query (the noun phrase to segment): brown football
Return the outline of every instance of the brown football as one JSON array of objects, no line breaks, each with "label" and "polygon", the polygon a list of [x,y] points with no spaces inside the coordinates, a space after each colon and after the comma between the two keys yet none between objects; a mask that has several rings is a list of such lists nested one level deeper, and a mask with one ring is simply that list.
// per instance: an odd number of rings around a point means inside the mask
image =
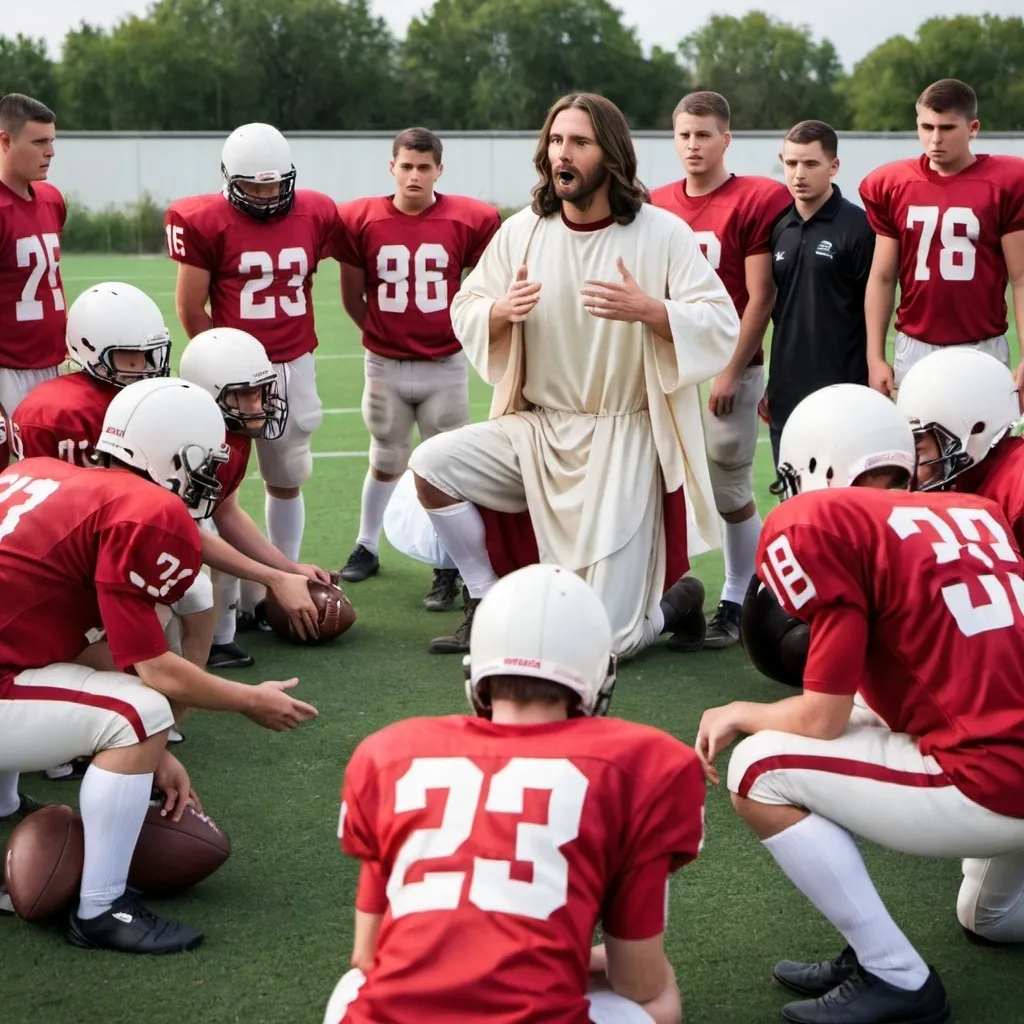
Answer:
[{"label": "brown football", "polygon": [[38,921],[57,915],[78,895],[84,860],[84,833],[80,817],[70,806],[52,804],[29,815],[17,825],[8,840],[4,864],[4,880],[15,912],[25,921]]},{"label": "brown football", "polygon": [[144,896],[162,896],[180,892],[198,883],[216,871],[231,855],[231,841],[228,835],[210,818],[191,807],[187,808],[179,823],[160,815],[161,803],[150,803],[130,866],[128,884],[141,891]]},{"label": "brown football", "polygon": [[345,633],[356,620],[356,612],[344,591],[337,582],[338,576],[332,573],[332,584],[328,585],[312,580],[308,580],[308,589],[318,611],[319,638],[301,639],[295,631],[290,620],[274,596],[273,591],[268,591],[266,601],[266,619],[277,635],[293,643],[307,645],[323,644],[335,639]]}]

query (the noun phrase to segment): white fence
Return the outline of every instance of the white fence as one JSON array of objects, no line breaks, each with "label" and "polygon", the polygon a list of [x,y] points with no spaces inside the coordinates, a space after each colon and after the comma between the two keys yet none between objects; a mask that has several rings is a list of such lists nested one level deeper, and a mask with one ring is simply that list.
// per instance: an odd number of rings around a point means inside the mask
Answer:
[{"label": "white fence", "polygon": [[[133,202],[147,193],[159,203],[220,188],[220,149],[225,136],[218,133],[110,133],[60,132],[49,181],[93,210]],[[533,133],[444,132],[444,172],[438,190],[471,196],[503,207],[525,206],[536,177],[532,162],[537,136]],[[322,191],[339,201],[392,191],[388,166],[392,136],[388,133],[310,133],[289,134],[298,173],[298,186]],[[840,135],[838,184],[846,196],[857,202],[856,187],[867,172],[887,162],[920,154],[918,138],[914,133],[845,133]],[[783,177],[778,157],[783,132],[736,132],[726,162],[733,173]],[[641,179],[651,188],[681,177],[681,170],[670,133],[635,132]],[[996,133],[979,137],[974,151],[1024,156],[1024,134]]]}]

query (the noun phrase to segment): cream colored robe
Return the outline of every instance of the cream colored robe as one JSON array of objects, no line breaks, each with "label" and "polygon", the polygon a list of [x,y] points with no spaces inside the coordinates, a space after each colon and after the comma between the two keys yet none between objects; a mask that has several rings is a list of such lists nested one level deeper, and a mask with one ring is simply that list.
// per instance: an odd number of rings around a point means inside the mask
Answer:
[{"label": "cream colored robe", "polygon": [[[739,320],[727,291],[703,255],[688,224],[667,211],[645,204],[632,223],[588,231],[569,229],[558,214],[541,220],[527,208],[506,220],[451,303],[454,331],[479,375],[495,388],[489,417],[502,417],[518,457],[537,538],[559,564],[578,572],[623,549],[640,527],[652,496],[663,493],[658,468],[668,491],[686,488],[690,554],[720,546],[719,522],[708,472],[698,386],[726,368],[738,342]],[[673,339],[661,340],[642,324],[599,319],[586,312],[580,290],[587,280],[619,282],[618,256],[646,294],[665,298]],[[489,323],[490,307],[508,290],[524,260],[529,280],[541,282],[539,302],[509,342],[491,346]],[[525,417],[504,415],[531,409]]]}]

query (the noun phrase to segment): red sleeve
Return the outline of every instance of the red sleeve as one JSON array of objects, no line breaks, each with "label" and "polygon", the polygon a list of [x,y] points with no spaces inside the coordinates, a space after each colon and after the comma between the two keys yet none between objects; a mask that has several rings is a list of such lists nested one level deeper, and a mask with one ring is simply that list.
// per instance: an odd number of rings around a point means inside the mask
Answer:
[{"label": "red sleeve", "polygon": [[114,662],[121,671],[125,671],[137,663],[157,657],[167,652],[169,647],[153,601],[141,593],[134,594],[108,588],[104,586],[97,586],[97,600],[106,637]]},{"label": "red sleeve", "polygon": [[356,909],[365,913],[382,915],[386,912],[388,905],[386,890],[387,879],[382,866],[379,862],[369,861],[362,861],[356,897]]},{"label": "red sleeve", "polygon": [[372,826],[378,803],[376,772],[372,763],[361,748],[357,748],[345,771],[342,795],[342,807],[339,828],[339,837],[343,853],[365,862],[379,863],[381,859],[378,839]]},{"label": "red sleeve", "polygon": [[32,425],[12,416],[11,421],[13,434],[17,436],[12,438],[12,447],[17,457],[21,459],[36,457],[48,457],[59,458],[59,441],[55,432],[50,428]]},{"label": "red sleeve", "polygon": [[1017,160],[1016,173],[1012,173],[1007,184],[1002,193],[1000,236],[1024,230],[1024,160]]},{"label": "red sleeve", "polygon": [[900,233],[893,220],[890,202],[891,191],[877,169],[862,180],[859,191],[872,230],[878,235],[894,238],[898,238]]},{"label": "red sleeve", "polygon": [[703,772],[695,753],[676,741],[667,759],[664,747],[651,750],[652,772],[642,782],[647,792],[631,825],[622,866],[613,881],[602,915],[603,926],[610,935],[626,940],[638,940],[652,937],[665,929],[665,885],[668,875],[696,858],[702,848],[704,832],[705,786]]},{"label": "red sleeve", "polygon": [[472,267],[478,263],[488,245],[501,225],[501,219],[500,212],[495,209],[485,216],[474,232],[467,257],[466,267]]},{"label": "red sleeve", "polygon": [[778,188],[771,188],[757,194],[746,219],[744,245],[744,256],[766,254],[771,251],[770,239],[772,227],[775,221],[792,204],[792,198],[788,190],[783,185]]},{"label": "red sleeve", "polygon": [[759,578],[770,587],[784,610],[810,625],[810,642],[804,676],[804,688],[814,691],[839,695],[856,693],[862,683],[868,637],[868,603],[859,560],[845,540],[806,522],[787,522],[784,506],[769,515],[759,541],[757,560]]},{"label": "red sleeve", "polygon": [[167,249],[171,258],[177,262],[193,266],[213,272],[217,269],[218,263],[215,246],[215,240],[197,228],[193,222],[193,218],[173,204],[167,211],[164,219]]},{"label": "red sleeve", "polygon": [[338,225],[335,236],[335,259],[364,270],[366,260],[360,223],[360,207],[355,201],[338,205]]}]

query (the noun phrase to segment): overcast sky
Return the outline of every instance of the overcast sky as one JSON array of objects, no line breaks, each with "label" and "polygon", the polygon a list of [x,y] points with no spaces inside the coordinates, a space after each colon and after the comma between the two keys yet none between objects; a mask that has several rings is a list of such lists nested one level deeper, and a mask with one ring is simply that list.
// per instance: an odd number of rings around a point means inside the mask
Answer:
[{"label": "overcast sky", "polygon": [[[705,22],[711,13],[739,16],[754,8],[788,22],[809,25],[816,38],[830,38],[848,68],[884,39],[897,34],[912,35],[920,23],[930,17],[977,13],[979,8],[1001,16],[1019,15],[1022,9],[1021,0],[913,0],[896,3],[891,0],[766,0],[714,0],[712,9],[698,3],[674,3],[669,0],[617,0],[616,6],[624,13],[624,21],[637,27],[643,44],[670,47]],[[65,32],[85,18],[93,23],[110,27],[126,14],[143,14],[149,6],[149,0],[5,0],[0,25],[0,34],[11,36],[21,33],[46,39],[56,57]],[[385,17],[400,37],[411,18],[432,5],[424,0],[373,0],[373,9]]]}]

